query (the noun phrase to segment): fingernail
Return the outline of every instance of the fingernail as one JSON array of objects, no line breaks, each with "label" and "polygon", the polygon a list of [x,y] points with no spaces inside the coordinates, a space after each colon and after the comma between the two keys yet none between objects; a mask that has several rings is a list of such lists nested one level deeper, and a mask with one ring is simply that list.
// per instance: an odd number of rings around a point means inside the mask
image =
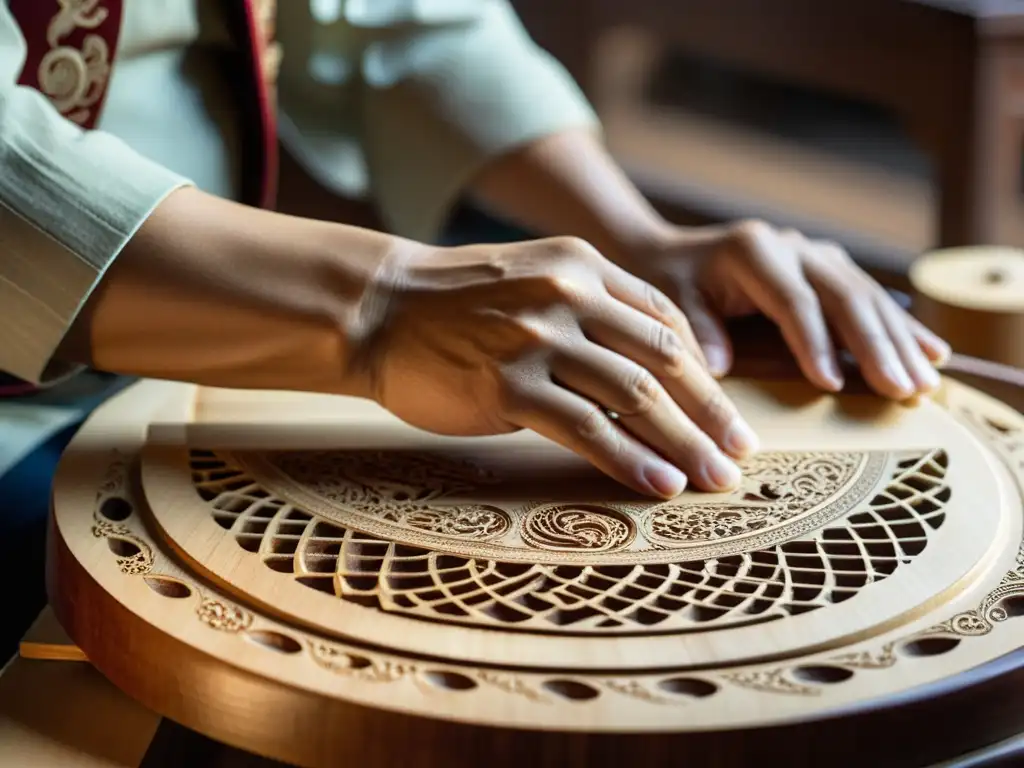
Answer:
[{"label": "fingernail", "polygon": [[932,345],[934,354],[939,358],[934,362],[939,366],[945,365],[948,362],[952,352],[951,348],[947,343],[937,338]]},{"label": "fingernail", "polygon": [[709,370],[713,376],[718,376],[724,375],[727,369],[727,358],[725,352],[721,347],[714,346],[710,346],[704,349],[704,354],[707,361]]},{"label": "fingernail", "polygon": [[886,367],[886,373],[889,379],[903,392],[907,394],[913,393],[916,388],[907,373],[903,368],[892,363],[888,363]]},{"label": "fingernail", "polygon": [[836,362],[831,356],[825,356],[819,359],[819,368],[830,388],[837,391],[842,389],[844,385],[844,379]]},{"label": "fingernail", "polygon": [[724,456],[718,455],[709,460],[704,467],[704,475],[706,484],[711,487],[726,490],[730,489],[739,484],[741,477],[740,470],[734,463]]},{"label": "fingernail", "polygon": [[921,371],[921,378],[926,389],[933,390],[939,387],[940,383],[940,377],[937,371],[929,365],[924,365]]},{"label": "fingernail", "polygon": [[757,450],[758,444],[757,436],[747,423],[742,420],[737,420],[729,428],[724,439],[724,446],[733,456],[743,457]]},{"label": "fingernail", "polygon": [[685,490],[687,483],[687,477],[681,472],[668,464],[658,463],[651,463],[644,468],[643,473],[644,480],[658,495],[670,498],[677,496]]}]

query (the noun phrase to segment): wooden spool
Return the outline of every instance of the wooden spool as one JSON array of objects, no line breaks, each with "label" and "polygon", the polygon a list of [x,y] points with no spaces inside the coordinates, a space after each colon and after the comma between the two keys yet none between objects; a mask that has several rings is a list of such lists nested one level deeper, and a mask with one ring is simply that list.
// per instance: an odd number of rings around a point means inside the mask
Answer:
[{"label": "wooden spool", "polygon": [[1024,731],[1024,710],[1014,705],[1024,682],[1024,512],[1024,416],[976,390],[948,380],[939,399],[908,408],[861,395],[825,396],[798,382],[728,381],[729,392],[762,438],[762,453],[746,463],[743,488],[731,494],[689,493],[664,504],[633,496],[572,455],[528,433],[469,441],[413,431],[373,405],[343,398],[212,390],[152,381],[135,385],[98,410],[67,451],[55,482],[48,576],[52,606],[71,638],[108,678],[147,707],[219,740],[300,766],[460,766],[735,765],[926,765]]},{"label": "wooden spool", "polygon": [[924,255],[912,265],[909,276],[913,289],[913,312],[929,327],[949,342],[956,352],[1024,369],[1024,250],[991,246],[942,250]]}]

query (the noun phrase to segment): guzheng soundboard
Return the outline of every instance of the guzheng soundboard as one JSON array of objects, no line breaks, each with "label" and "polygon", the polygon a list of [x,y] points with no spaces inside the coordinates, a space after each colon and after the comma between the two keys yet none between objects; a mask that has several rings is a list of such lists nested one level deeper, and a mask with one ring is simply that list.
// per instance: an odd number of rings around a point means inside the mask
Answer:
[{"label": "guzheng soundboard", "polygon": [[1024,416],[976,390],[948,380],[934,400],[909,407],[862,395],[822,395],[803,383],[732,380],[726,388],[761,437],[762,451],[744,463],[743,487],[726,495],[690,492],[665,503],[642,498],[608,480],[568,452],[526,432],[498,438],[456,439],[420,433],[366,402],[336,397],[215,390],[149,380],[131,387],[98,410],[64,456],[55,486],[49,573],[51,603],[65,629],[97,668],[125,692],[159,713],[227,743],[308,768],[344,765],[457,766],[740,765],[756,758],[786,765],[923,765],[1024,729],[1020,669],[1024,632],[1024,549],[1022,543]]}]

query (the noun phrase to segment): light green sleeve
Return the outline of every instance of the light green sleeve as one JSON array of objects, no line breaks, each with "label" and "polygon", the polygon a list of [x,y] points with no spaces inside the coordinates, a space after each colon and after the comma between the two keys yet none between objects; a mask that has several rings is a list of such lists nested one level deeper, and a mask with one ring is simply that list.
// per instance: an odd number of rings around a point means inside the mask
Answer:
[{"label": "light green sleeve", "polygon": [[488,161],[543,136],[576,127],[597,128],[598,120],[586,99],[564,68],[533,42],[506,0],[478,0],[473,13],[464,13],[464,20],[418,26],[413,33],[385,36],[367,46],[362,58],[362,140],[373,196],[386,223],[395,233],[422,241],[433,241],[469,180]]},{"label": "light green sleeve", "polygon": [[0,369],[35,384],[63,373],[61,366],[51,363],[51,357],[88,296],[121,249],[158,204],[175,189],[191,182],[140,156],[115,137],[98,131],[86,132],[62,117],[45,97],[33,89],[15,86],[25,58],[25,41],[5,2],[0,4]]}]

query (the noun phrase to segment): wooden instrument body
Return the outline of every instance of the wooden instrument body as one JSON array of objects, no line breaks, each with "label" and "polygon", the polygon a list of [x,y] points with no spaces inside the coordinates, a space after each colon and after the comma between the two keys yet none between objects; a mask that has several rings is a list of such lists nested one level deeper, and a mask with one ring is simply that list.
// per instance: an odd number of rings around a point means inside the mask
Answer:
[{"label": "wooden instrument body", "polygon": [[1024,682],[1024,514],[1024,416],[970,388],[948,381],[937,401],[909,408],[861,396],[823,397],[801,384],[737,380],[727,387],[762,437],[763,452],[747,465],[743,489],[731,495],[689,494],[663,505],[632,497],[569,454],[529,434],[465,441],[419,434],[368,404],[339,398],[208,390],[151,381],[136,385],[102,408],[68,449],[55,485],[49,574],[51,601],[67,632],[104,674],[149,708],[228,743],[310,768],[359,761],[368,765],[596,765],[743,764],[768,757],[786,764],[926,765],[1024,730],[1024,712],[1013,703]]}]

